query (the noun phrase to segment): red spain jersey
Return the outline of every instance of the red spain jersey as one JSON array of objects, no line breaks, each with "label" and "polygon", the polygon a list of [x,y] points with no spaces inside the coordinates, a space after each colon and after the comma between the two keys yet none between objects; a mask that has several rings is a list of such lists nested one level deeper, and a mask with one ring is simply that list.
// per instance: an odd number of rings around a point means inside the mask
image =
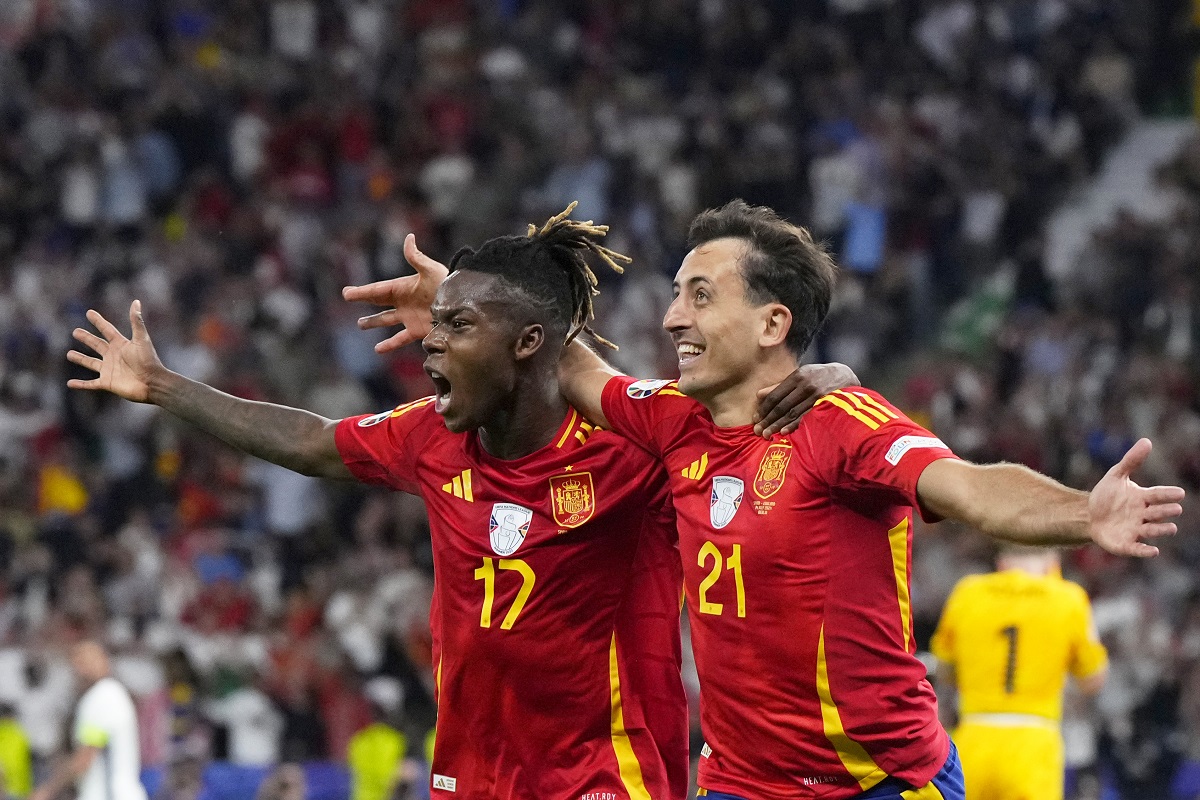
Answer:
[{"label": "red spain jersey", "polygon": [[437,686],[438,722],[431,778],[433,798],[605,800],[680,800],[686,796],[688,777],[687,705],[682,684],[679,618],[682,577],[668,487],[659,461],[609,431],[597,430],[572,409],[549,445],[523,458],[502,461],[486,453],[475,433],[450,434],[428,398],[380,414],[341,420],[335,438],[345,464],[359,480],[421,495],[429,512],[436,584],[431,614]]},{"label": "red spain jersey", "polygon": [[790,436],[764,440],[750,426],[719,428],[703,406],[679,392],[675,383],[616,378],[607,383],[603,397],[604,412],[613,428],[660,457],[667,467],[676,509],[690,623],[701,690],[701,719],[705,740],[698,780],[707,790],[754,798],[846,798],[867,790],[889,775],[922,787],[939,771],[948,754],[948,739],[937,718],[935,697],[913,643],[909,588],[912,513],[919,474],[933,460],[954,456],[947,447],[872,391],[855,386],[823,397]]}]

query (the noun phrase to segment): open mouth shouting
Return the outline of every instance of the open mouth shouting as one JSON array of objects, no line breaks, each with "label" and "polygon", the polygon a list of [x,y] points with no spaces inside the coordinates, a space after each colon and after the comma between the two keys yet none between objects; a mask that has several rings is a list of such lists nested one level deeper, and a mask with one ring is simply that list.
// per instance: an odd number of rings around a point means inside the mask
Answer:
[{"label": "open mouth shouting", "polygon": [[435,395],[434,411],[440,415],[443,415],[450,404],[452,393],[452,387],[450,381],[441,373],[426,366],[425,370],[434,384]]}]

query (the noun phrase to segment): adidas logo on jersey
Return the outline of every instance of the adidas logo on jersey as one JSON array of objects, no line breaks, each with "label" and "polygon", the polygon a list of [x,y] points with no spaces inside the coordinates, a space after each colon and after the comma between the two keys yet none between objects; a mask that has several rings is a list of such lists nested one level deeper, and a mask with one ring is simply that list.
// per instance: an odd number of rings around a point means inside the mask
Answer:
[{"label": "adidas logo on jersey", "polygon": [[435,774],[433,774],[432,788],[436,790],[449,791],[447,792],[456,793],[456,778]]},{"label": "adidas logo on jersey", "polygon": [[468,502],[474,502],[471,476],[472,470],[467,468],[459,476],[455,476],[452,481],[443,485],[442,490],[447,493],[452,495],[457,498],[464,499]]},{"label": "adidas logo on jersey", "polygon": [[708,453],[704,452],[701,457],[682,470],[682,476],[690,479],[699,481],[704,477],[708,464]]}]

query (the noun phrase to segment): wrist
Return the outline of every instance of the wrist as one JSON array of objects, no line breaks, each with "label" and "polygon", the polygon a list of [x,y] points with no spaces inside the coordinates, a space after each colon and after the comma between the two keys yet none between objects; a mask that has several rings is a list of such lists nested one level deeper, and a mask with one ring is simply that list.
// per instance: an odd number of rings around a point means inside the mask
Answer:
[{"label": "wrist", "polygon": [[168,369],[160,364],[146,378],[147,394],[146,403],[162,406],[166,403],[177,388],[187,380],[183,376]]}]

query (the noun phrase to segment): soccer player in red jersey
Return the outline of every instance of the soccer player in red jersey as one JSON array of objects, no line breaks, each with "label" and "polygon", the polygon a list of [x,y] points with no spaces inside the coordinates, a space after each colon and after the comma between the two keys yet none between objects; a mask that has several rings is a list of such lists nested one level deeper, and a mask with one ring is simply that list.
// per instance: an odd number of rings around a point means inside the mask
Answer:
[{"label": "soccer player in red jersey", "polygon": [[606,800],[680,800],[687,795],[687,710],[680,672],[679,606],[682,578],[667,482],[657,459],[610,432],[598,429],[562,398],[555,373],[564,344],[586,326],[594,278],[582,255],[614,256],[597,243],[604,229],[559,217],[528,237],[499,237],[475,251],[459,251],[433,305],[434,328],[423,340],[437,394],[380,414],[331,421],[301,410],[238,399],[166,370],[156,355],[136,300],[130,308],[131,340],[94,310],[87,315],[103,337],[76,328],[73,336],[100,356],[71,351],[69,360],[98,372],[98,377],[68,384],[160,406],[246,452],[309,475],[358,480],[421,495],[428,507],[434,553],[435,592],[431,614],[439,717],[431,783],[434,798]]},{"label": "soccer player in red jersey", "polygon": [[909,588],[913,508],[929,520],[956,518],[999,538],[1026,544],[1076,545],[1094,541],[1115,554],[1150,556],[1158,550],[1140,539],[1174,533],[1184,491],[1177,487],[1140,488],[1129,477],[1150,451],[1143,439],[1089,493],[1072,490],[1019,465],[976,465],[957,459],[947,446],[872,390],[852,386],[824,396],[791,434],[763,440],[752,427],[758,391],[792,370],[826,316],[836,272],[834,264],[804,229],[788,224],[769,210],[736,202],[697,217],[664,325],[677,345],[680,381],[647,383],[620,376],[584,347],[572,347],[564,367],[564,390],[578,408],[662,458],[671,479],[702,700],[702,723],[706,740],[698,779],[709,798],[960,798],[964,789],[953,745],[938,722],[935,696],[914,653]]},{"label": "soccer player in red jersey", "polygon": [[[676,276],[677,295],[664,320],[679,353],[679,382],[636,380],[620,375],[578,342],[568,348],[560,376],[564,392],[590,419],[625,435],[665,462],[676,507],[689,615],[701,688],[701,721],[706,739],[699,774],[701,793],[714,800],[809,798],[901,800],[961,800],[962,775],[952,743],[938,722],[935,696],[915,655],[909,594],[913,508],[928,519],[955,518],[1014,543],[1071,545],[1095,541],[1113,553],[1148,557],[1158,551],[1139,539],[1174,533],[1183,491],[1176,487],[1140,488],[1128,478],[1149,452],[1149,441],[1140,441],[1090,493],[1074,491],[1017,464],[978,466],[960,460],[940,441],[870,389],[850,387],[827,394],[798,422],[770,414],[755,427],[755,409],[762,391],[791,373],[828,312],[836,266],[808,234],[767,210],[736,202],[698,216],[691,231],[692,248]],[[394,314],[408,313],[408,329],[380,346],[384,350],[421,330],[420,299],[445,273],[424,264],[421,273],[393,291]]]}]

